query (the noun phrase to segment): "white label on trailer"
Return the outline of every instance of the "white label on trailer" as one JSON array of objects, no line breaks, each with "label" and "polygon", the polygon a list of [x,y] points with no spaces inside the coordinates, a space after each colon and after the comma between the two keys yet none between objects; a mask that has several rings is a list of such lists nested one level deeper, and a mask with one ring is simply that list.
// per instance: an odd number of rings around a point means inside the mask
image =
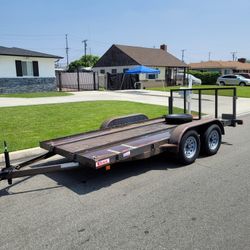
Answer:
[{"label": "white label on trailer", "polygon": [[123,153],[123,157],[129,157],[130,155],[130,151],[126,151],[128,152]]},{"label": "white label on trailer", "polygon": [[108,149],[107,151],[117,154],[120,154],[120,152],[115,150]]},{"label": "white label on trailer", "polygon": [[77,162],[68,162],[70,163],[65,163],[60,165],[60,166],[62,169],[65,168],[70,168],[79,167],[79,163]]},{"label": "white label on trailer", "polygon": [[121,144],[121,146],[127,147],[133,149],[135,149],[138,148],[127,144]]},{"label": "white label on trailer", "polygon": [[108,164],[110,163],[110,159],[108,158],[106,159],[104,159],[96,162],[96,167],[99,167],[103,165]]}]

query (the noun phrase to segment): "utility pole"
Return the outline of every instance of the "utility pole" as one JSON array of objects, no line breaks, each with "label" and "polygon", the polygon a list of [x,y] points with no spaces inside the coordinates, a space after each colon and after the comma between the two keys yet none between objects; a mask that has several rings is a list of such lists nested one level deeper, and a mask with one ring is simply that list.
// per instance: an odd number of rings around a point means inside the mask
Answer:
[{"label": "utility pole", "polygon": [[231,52],[233,61],[237,60],[236,59],[236,57],[237,51],[233,51],[235,52]]},{"label": "utility pole", "polygon": [[186,50],[187,49],[183,49],[181,50],[182,54],[182,62],[184,62],[184,54]]},{"label": "utility pole", "polygon": [[209,52],[208,55],[208,61],[212,60],[211,59],[211,52]]},{"label": "utility pole", "polygon": [[87,45],[87,41],[89,40],[86,39],[81,42],[84,43],[84,55],[86,58]]},{"label": "utility pole", "polygon": [[69,49],[68,44],[68,34],[65,35],[66,43],[66,49],[65,47],[66,53],[67,67],[68,69],[69,61],[69,54],[68,56],[69,52],[68,54]]}]

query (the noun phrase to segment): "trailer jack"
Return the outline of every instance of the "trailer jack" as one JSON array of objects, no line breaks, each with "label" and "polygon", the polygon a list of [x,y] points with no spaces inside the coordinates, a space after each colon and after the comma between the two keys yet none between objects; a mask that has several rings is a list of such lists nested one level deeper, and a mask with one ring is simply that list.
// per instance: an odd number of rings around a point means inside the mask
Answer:
[{"label": "trailer jack", "polygon": [[10,164],[10,160],[9,153],[6,141],[4,141],[4,152],[5,164],[5,168],[2,169],[0,173],[0,180],[5,179],[7,179],[9,185],[13,184],[12,183],[12,178],[8,178],[8,173],[10,173],[13,169],[14,167]]}]

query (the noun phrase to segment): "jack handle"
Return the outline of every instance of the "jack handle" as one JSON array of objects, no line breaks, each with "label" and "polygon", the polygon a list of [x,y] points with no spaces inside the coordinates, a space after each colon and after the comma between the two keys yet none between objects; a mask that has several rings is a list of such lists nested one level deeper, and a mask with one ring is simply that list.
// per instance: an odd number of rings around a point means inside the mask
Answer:
[{"label": "jack handle", "polygon": [[[2,174],[7,172],[7,173],[12,171],[13,166],[11,166],[10,161],[9,153],[6,141],[4,141],[4,152],[5,164],[5,168],[3,168],[0,172],[0,181],[1,179],[1,171],[2,173]],[[11,185],[12,183],[12,179],[10,178],[6,179],[8,180],[8,184]]]}]

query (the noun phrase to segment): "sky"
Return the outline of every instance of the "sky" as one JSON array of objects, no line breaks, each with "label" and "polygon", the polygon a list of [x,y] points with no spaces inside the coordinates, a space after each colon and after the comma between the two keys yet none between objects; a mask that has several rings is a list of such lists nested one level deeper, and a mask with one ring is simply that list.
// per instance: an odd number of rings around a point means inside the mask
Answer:
[{"label": "sky", "polygon": [[61,62],[66,63],[65,40],[65,34],[68,34],[69,61],[79,59],[84,53],[83,40],[87,39],[87,54],[102,56],[112,44],[117,44],[157,48],[162,44],[166,44],[170,53],[181,59],[184,49],[184,59],[186,63],[194,62],[207,61],[210,55],[210,60],[232,60],[232,52],[236,52],[236,58],[244,57],[250,59],[250,34],[249,30],[250,18],[250,0],[244,0],[233,1],[229,0],[191,0],[187,1],[173,0],[96,0],[0,0],[0,46],[11,47],[16,47],[38,51],[64,57]]}]

